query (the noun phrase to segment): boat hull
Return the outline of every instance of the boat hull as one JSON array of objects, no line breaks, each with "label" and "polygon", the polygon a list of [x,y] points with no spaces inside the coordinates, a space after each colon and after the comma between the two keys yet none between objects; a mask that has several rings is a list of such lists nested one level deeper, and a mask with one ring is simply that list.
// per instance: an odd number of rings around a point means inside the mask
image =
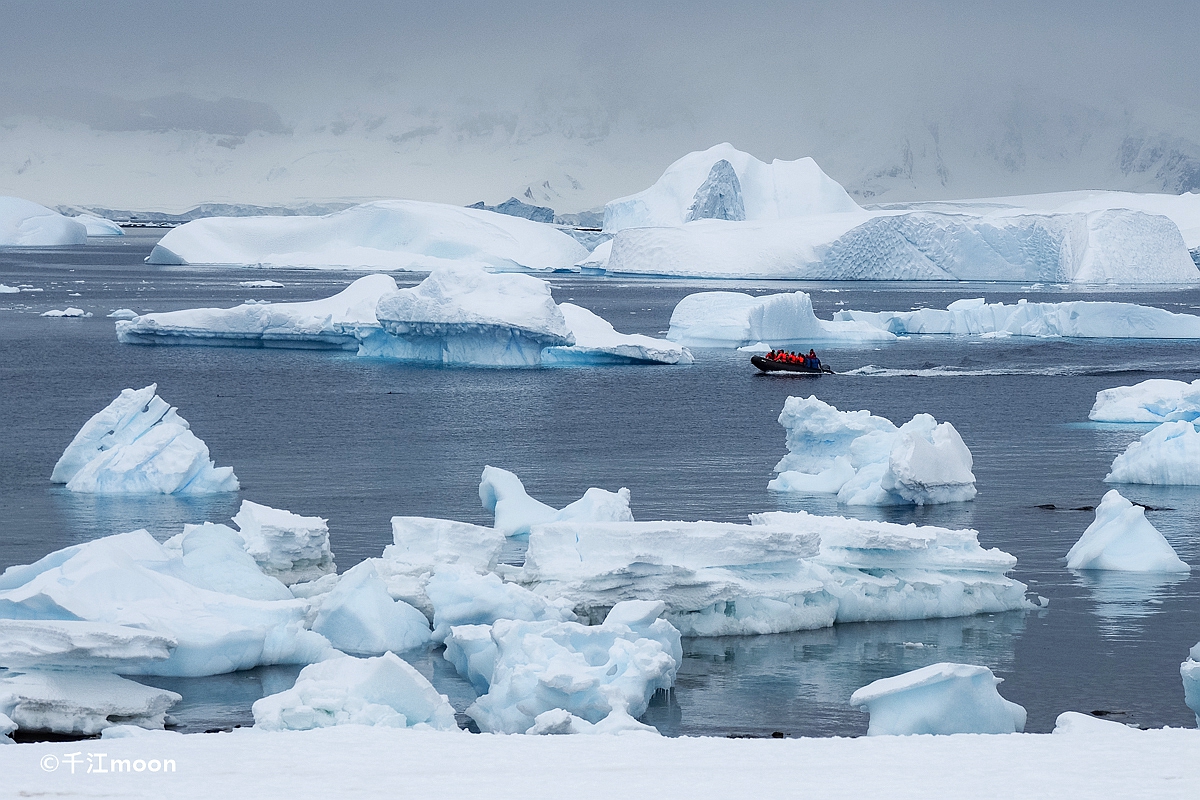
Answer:
[{"label": "boat hull", "polygon": [[757,355],[751,357],[751,363],[761,371],[765,373],[772,373],[777,372],[804,375],[819,376],[823,374],[834,374],[829,367],[813,368],[800,364],[775,361]]}]

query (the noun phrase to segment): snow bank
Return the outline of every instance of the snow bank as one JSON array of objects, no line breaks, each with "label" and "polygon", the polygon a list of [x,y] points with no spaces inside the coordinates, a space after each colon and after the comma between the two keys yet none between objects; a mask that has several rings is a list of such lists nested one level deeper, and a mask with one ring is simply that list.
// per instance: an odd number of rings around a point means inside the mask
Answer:
[{"label": "snow bank", "polygon": [[1141,572],[1187,572],[1190,568],[1178,556],[1173,548],[1162,535],[1144,516],[1145,509],[1128,501],[1116,490],[1109,490],[1095,513],[1095,519],[1067,554],[1067,568],[1080,570],[1089,569]]},{"label": "snow bank", "polygon": [[376,274],[357,279],[345,289],[331,297],[313,301],[290,303],[251,303],[227,309],[205,308],[145,314],[115,323],[119,342],[135,344],[200,344],[299,347],[325,347],[356,350],[358,346],[357,332],[378,328],[375,311],[380,298],[398,289],[392,276]]},{"label": "snow bank", "polygon": [[1185,691],[1185,701],[1187,705],[1196,715],[1198,728],[1200,725],[1200,642],[1191,649],[1188,659],[1182,663],[1180,669]]},{"label": "snow bank", "polygon": [[587,255],[587,251],[572,238],[553,226],[493,212],[411,200],[388,200],[363,204],[321,217],[216,217],[191,221],[165,234],[147,260],[152,264],[223,264],[295,267],[366,268],[425,271],[452,265],[469,265],[503,271],[526,269],[543,270],[570,266]]},{"label": "snow bank", "polygon": [[866,710],[871,716],[867,735],[943,734],[968,733],[994,734],[1023,732],[1027,714],[1024,708],[1001,697],[995,687],[1001,682],[987,667],[949,663],[939,663],[896,676],[878,680],[854,692],[850,701],[853,706]]},{"label": "snow bank", "polygon": [[780,347],[790,344],[834,342],[874,342],[894,340],[894,335],[867,324],[851,321],[826,321],[818,319],[813,311],[810,297],[805,291],[756,297],[736,292],[702,292],[688,295],[677,304],[672,314],[667,339],[689,346],[712,347],[739,347],[759,342],[767,342]]},{"label": "snow bank", "polygon": [[639,334],[623,334],[616,332],[610,323],[587,309],[570,303],[562,303],[558,307],[575,339],[575,345],[568,347],[550,347],[542,351],[542,364],[561,366],[607,364],[689,364],[694,360],[687,348],[672,342]]},{"label": "snow bank", "polygon": [[545,522],[562,521],[634,521],[629,503],[630,491],[623,487],[616,493],[593,487],[588,489],[583,497],[560,510],[555,509],[529,496],[520,480],[513,472],[485,465],[478,493],[483,507],[494,515],[494,527],[507,536],[516,536],[529,533],[531,525]]},{"label": "snow bank", "polygon": [[141,663],[167,660],[176,646],[176,640],[167,635],[124,625],[77,620],[13,619],[0,619],[0,663],[8,668],[53,667],[65,668],[100,667],[116,670]]},{"label": "snow bank", "polygon": [[110,404],[91,418],[76,435],[56,464],[50,481],[64,484],[71,491],[102,494],[201,494],[238,491],[238,481],[231,467],[217,468],[210,459],[207,446],[190,431],[188,423],[177,414],[177,410],[156,395],[156,383],[139,390],[126,389]]},{"label": "snow bank", "polygon": [[1200,433],[1191,422],[1176,421],[1162,423],[1128,446],[1125,452],[1116,457],[1104,482],[1168,485],[1200,485]]},{"label": "snow bank", "polygon": [[123,236],[124,232],[116,223],[101,217],[89,214],[80,214],[72,218],[77,222],[85,226],[87,237],[110,237]]},{"label": "snow bank", "polygon": [[430,629],[425,615],[406,602],[392,599],[372,564],[368,563],[363,568],[349,571],[321,601],[320,609],[312,627],[313,631],[324,635],[336,649],[355,655],[380,655],[388,651],[401,652],[425,645],[430,641]]},{"label": "snow bank", "polygon": [[166,710],[182,699],[180,694],[143,685],[109,673],[88,670],[78,671],[39,670],[10,672],[0,673],[0,716],[6,716],[22,730],[43,731],[67,735],[94,735],[108,727],[120,724],[162,729]]},{"label": "snow bank", "polygon": [[0,196],[0,247],[36,247],[86,244],[88,232],[86,226],[79,222],[33,202],[10,196]]},{"label": "snow bank", "polygon": [[858,210],[858,206],[838,183],[827,176],[810,157],[788,162],[775,160],[769,165],[725,142],[705,150],[693,152],[674,162],[652,186],[636,194],[611,201],[605,205],[604,231],[614,232],[629,228],[678,226],[697,219],[742,220],[770,220]]},{"label": "snow bank", "polygon": [[276,577],[286,585],[315,580],[322,576],[337,572],[330,547],[327,520],[319,517],[307,517],[244,500],[232,521],[237,525],[246,550],[266,574]]},{"label": "snow bank", "polygon": [[457,730],[453,708],[415,668],[391,653],[379,657],[362,659],[350,657],[337,658],[304,667],[292,689],[262,698],[253,704],[255,726],[268,731],[303,730],[341,725],[363,725],[398,728],[415,727],[440,730]]},{"label": "snow bank", "polygon": [[1091,301],[1074,301],[1059,303],[1030,303],[1022,299],[1016,304],[988,303],[982,298],[957,300],[945,310],[934,309],[894,312],[838,311],[835,320],[865,323],[896,334],[933,334],[976,335],[998,333],[1016,336],[1047,337],[1161,339],[1200,339],[1200,317],[1170,312],[1158,308],[1128,303]]},{"label": "snow bank", "polygon": [[886,419],[872,415],[868,411],[842,412],[811,395],[808,399],[788,397],[778,422],[787,430],[788,453],[774,469],[781,474],[767,485],[773,491],[808,493],[837,493],[839,502],[849,505],[924,505],[972,500],[976,493],[971,453],[951,423],[939,423],[929,414],[919,414],[898,428]]},{"label": "snow bank", "polygon": [[1150,379],[1132,386],[1120,387],[1099,391],[1088,419],[1104,422],[1155,423],[1180,420],[1194,422],[1200,419],[1200,378],[1192,383],[1162,379]]}]

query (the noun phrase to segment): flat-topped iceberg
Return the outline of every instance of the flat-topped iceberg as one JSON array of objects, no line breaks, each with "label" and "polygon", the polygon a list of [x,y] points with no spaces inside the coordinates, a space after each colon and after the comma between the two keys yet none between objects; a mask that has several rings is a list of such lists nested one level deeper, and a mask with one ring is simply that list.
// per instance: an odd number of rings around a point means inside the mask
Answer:
[{"label": "flat-topped iceberg", "polygon": [[741,292],[696,292],[685,297],[676,305],[671,317],[667,339],[689,346],[734,348],[761,342],[768,342],[775,346],[802,343],[849,343],[894,341],[894,334],[857,321],[829,321],[817,319],[813,310],[810,296],[805,291],[755,297]]},{"label": "flat-topped iceberg", "polygon": [[835,320],[860,322],[897,334],[940,334],[963,335],[1000,334],[1031,337],[1118,338],[1149,339],[1200,339],[1200,317],[1137,304],[1100,301],[1073,301],[1058,303],[1031,303],[1021,299],[1017,304],[987,303],[982,297],[952,302],[947,309],[922,309],[911,311],[864,312],[851,310],[839,311],[834,316]]},{"label": "flat-topped iceberg", "polygon": [[1105,482],[1165,485],[1200,485],[1200,433],[1192,422],[1180,421],[1164,422],[1145,434],[1114,459],[1110,472],[1105,478]]},{"label": "flat-topped iceberg", "polygon": [[485,465],[478,493],[483,507],[494,515],[494,527],[508,537],[529,533],[531,524],[558,521],[634,521],[630,506],[630,491],[623,487],[616,493],[593,487],[588,489],[583,497],[560,510],[545,504],[529,496],[519,478],[513,472]]},{"label": "flat-topped iceberg", "polygon": [[139,390],[126,389],[111,403],[86,422],[56,463],[50,481],[64,484],[69,491],[98,494],[203,494],[238,491],[239,483],[231,467],[218,468],[210,459],[208,447],[191,431],[188,422],[178,415],[177,410],[158,397],[156,383]]},{"label": "flat-topped iceberg", "polygon": [[787,431],[786,441],[789,452],[774,468],[780,475],[768,484],[770,490],[810,494],[837,493],[839,502],[849,505],[924,505],[972,500],[976,493],[971,454],[954,427],[948,422],[939,424],[929,414],[919,414],[900,427],[865,410],[843,412],[813,396],[808,398],[788,397],[778,421]]},{"label": "flat-topped iceberg", "polygon": [[0,247],[36,247],[86,244],[88,234],[86,226],[80,222],[33,202],[10,196],[0,196]]},{"label": "flat-topped iceberg", "polygon": [[1027,715],[1024,708],[1001,697],[995,687],[1001,682],[987,667],[952,663],[938,663],[893,677],[878,680],[853,692],[850,704],[870,713],[868,735],[952,734],[960,733],[997,734],[1020,732],[1024,730]]},{"label": "flat-topped iceberg", "polygon": [[166,711],[182,699],[180,694],[144,685],[103,671],[81,670],[10,670],[0,673],[0,716],[7,717],[22,730],[49,732],[62,735],[92,736],[113,725],[131,725],[153,729],[163,729]]},{"label": "flat-topped iceberg", "polygon": [[585,308],[569,303],[563,303],[558,306],[575,338],[575,344],[569,347],[559,346],[547,348],[542,352],[542,364],[554,366],[613,364],[691,364],[694,359],[687,348],[673,342],[640,334],[624,334],[616,332],[612,324]]},{"label": "flat-topped iceberg", "polygon": [[292,347],[324,347],[357,350],[359,345],[356,332],[379,327],[375,311],[380,298],[397,290],[396,281],[390,275],[374,274],[356,280],[340,292],[328,298],[304,302],[274,303],[250,303],[226,309],[202,308],[145,314],[115,323],[119,342],[135,344],[199,344]]},{"label": "flat-topped iceberg", "polygon": [[1150,379],[1131,386],[1119,387],[1099,391],[1089,415],[1090,420],[1102,422],[1156,423],[1180,420],[1194,422],[1200,419],[1200,378],[1190,383],[1164,379]]},{"label": "flat-topped iceberg", "polygon": [[1095,513],[1095,519],[1067,554],[1067,568],[1082,570],[1090,569],[1141,572],[1186,572],[1190,570],[1163,536],[1145,517],[1145,507],[1132,504],[1115,489],[1107,492]]},{"label": "flat-topped iceberg", "polygon": [[1200,727],[1200,642],[1190,649],[1189,658],[1183,662],[1180,669],[1185,691],[1185,704],[1196,714],[1197,726]]},{"label": "flat-topped iceberg", "polygon": [[9,669],[38,667],[67,668],[96,667],[119,671],[124,667],[168,659],[178,643],[171,636],[125,625],[70,619],[0,619],[0,663]]},{"label": "flat-topped iceberg", "polygon": [[216,217],[194,220],[167,232],[146,260],[152,264],[221,264],[296,267],[363,268],[424,271],[446,266],[469,265],[501,271],[530,269],[541,270],[570,267],[587,255],[587,249],[554,226],[484,210],[410,200],[387,200],[363,204],[321,217]]}]

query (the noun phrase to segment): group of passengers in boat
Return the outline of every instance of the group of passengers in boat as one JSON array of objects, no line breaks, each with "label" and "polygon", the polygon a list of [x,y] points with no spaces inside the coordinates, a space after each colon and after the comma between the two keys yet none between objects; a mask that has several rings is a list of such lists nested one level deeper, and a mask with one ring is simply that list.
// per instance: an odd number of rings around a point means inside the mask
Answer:
[{"label": "group of passengers in boat", "polygon": [[803,365],[806,368],[818,370],[821,369],[820,361],[812,348],[807,355],[794,353],[793,351],[773,350],[767,353],[766,359],[783,363]]}]

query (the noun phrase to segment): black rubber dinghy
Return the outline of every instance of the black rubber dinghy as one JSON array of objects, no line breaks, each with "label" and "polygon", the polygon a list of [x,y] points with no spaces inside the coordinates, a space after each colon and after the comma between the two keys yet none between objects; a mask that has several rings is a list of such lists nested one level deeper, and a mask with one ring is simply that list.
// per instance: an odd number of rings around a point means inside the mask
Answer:
[{"label": "black rubber dinghy", "polygon": [[779,361],[755,355],[751,357],[751,363],[761,371],[765,373],[773,373],[778,372],[817,376],[824,374],[836,374],[827,366],[823,365],[819,368],[813,368],[800,363],[794,363]]}]

